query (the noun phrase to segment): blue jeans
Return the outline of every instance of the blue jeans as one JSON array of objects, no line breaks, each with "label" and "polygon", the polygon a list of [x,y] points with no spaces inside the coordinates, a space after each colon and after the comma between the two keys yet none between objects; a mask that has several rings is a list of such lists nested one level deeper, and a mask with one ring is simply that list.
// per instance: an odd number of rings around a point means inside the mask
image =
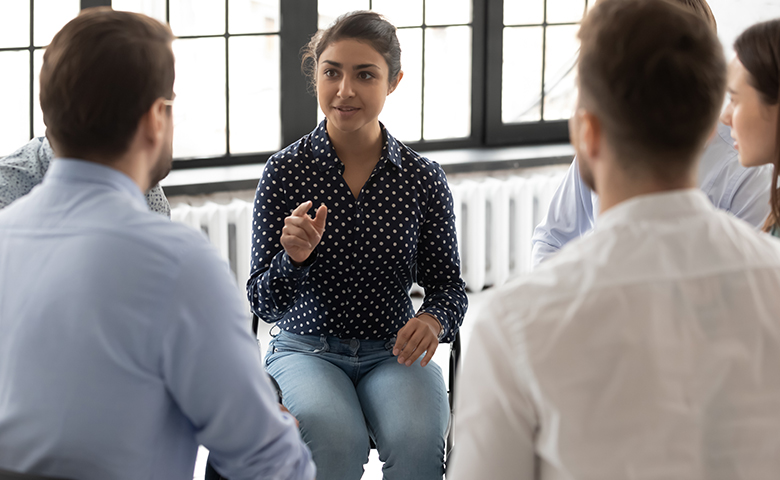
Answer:
[{"label": "blue jeans", "polygon": [[410,367],[399,364],[391,352],[395,341],[375,341],[343,340],[336,337],[295,335],[283,331],[271,340],[266,358],[266,370],[278,381],[283,394],[283,403],[299,421],[302,436],[312,452],[319,480],[360,480],[369,452],[369,435],[376,445],[383,465],[383,477],[387,480],[430,480],[442,478],[446,431],[449,420],[449,409],[446,390],[441,370],[433,361],[421,368],[418,360]]}]

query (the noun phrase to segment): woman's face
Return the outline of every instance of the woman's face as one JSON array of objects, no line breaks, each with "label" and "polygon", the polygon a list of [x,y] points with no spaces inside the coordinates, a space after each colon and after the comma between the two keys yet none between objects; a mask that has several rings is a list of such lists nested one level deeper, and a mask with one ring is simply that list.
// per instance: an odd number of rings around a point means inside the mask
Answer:
[{"label": "woman's face", "polygon": [[378,126],[378,117],[382,110],[386,98],[395,88],[400,78],[392,85],[388,84],[389,69],[384,57],[369,44],[352,39],[342,39],[327,46],[320,56],[317,66],[317,95],[319,104],[328,121],[329,132],[333,127],[343,133],[359,133],[363,131],[370,132]]},{"label": "woman's face", "polygon": [[731,135],[735,141],[735,147],[738,151],[740,163],[746,167],[752,167],[772,163],[776,155],[778,111],[778,105],[768,105],[763,102],[759,93],[749,82],[750,75],[736,56],[729,64],[727,89],[729,97],[729,102],[721,117],[721,122],[731,127]]}]

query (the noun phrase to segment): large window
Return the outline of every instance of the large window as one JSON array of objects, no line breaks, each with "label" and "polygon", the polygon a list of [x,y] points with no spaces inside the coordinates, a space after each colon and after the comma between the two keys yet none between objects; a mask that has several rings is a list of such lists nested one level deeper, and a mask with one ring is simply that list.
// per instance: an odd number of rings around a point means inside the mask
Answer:
[{"label": "large window", "polygon": [[[405,75],[398,89],[390,96],[380,117],[392,133],[417,150],[562,142],[568,138],[566,121],[576,100],[575,71],[578,46],[576,35],[581,18],[595,0],[26,0],[0,1],[0,155],[8,153],[33,136],[43,135],[44,128],[38,102],[38,77],[43,49],[57,30],[84,7],[100,4],[147,14],[169,23],[178,40],[173,43],[177,61],[175,124],[175,168],[257,163],[316,127],[319,109],[300,68],[300,50],[318,27],[327,27],[339,14],[358,9],[371,9],[384,14],[398,27]],[[750,24],[780,15],[780,3],[775,0],[710,0],[727,52],[736,35]]]},{"label": "large window", "polygon": [[78,14],[80,7],[79,0],[10,0],[0,2],[0,156],[10,153],[34,136],[44,136],[45,128],[38,100],[38,73],[41,68],[43,49],[62,26]]},{"label": "large window", "polygon": [[174,89],[176,93],[174,152],[179,158],[213,157],[278,150],[281,146],[279,36],[280,15],[279,0],[113,0],[114,9],[141,12],[169,23],[176,38],[173,45],[176,62],[177,77]]},{"label": "large window", "polygon": [[576,37],[581,19],[594,0],[508,0],[489,2],[487,20],[489,33],[488,38],[486,91],[487,103],[486,143],[495,145],[561,141],[567,138],[567,122],[576,101],[576,62],[580,43]]},{"label": "large window", "polygon": [[439,140],[471,137],[472,130],[471,102],[472,64],[472,2],[468,0],[320,0],[318,6],[319,28],[326,28],[338,16],[351,10],[374,10],[383,14],[397,27],[402,51],[402,65],[405,75],[398,88],[387,101],[381,119],[395,136],[406,142],[417,142],[423,140]]}]

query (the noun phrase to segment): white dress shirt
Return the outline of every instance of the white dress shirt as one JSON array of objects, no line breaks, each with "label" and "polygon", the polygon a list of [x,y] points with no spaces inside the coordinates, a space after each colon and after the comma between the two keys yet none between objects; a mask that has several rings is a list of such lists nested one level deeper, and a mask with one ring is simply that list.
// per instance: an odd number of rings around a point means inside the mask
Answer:
[{"label": "white dress shirt", "polygon": [[780,242],[768,235],[756,233],[750,225],[714,208],[705,194],[695,189],[636,197],[605,211],[591,234],[574,241],[531,274],[502,287],[477,323],[466,354],[456,400],[454,461],[448,479],[655,479],[696,480],[777,479],[780,475]]}]

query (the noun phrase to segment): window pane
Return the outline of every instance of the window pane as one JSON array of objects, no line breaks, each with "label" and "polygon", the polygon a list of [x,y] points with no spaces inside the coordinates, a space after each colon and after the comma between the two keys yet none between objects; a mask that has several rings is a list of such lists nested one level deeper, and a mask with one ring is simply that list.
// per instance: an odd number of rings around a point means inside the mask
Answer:
[{"label": "window pane", "polygon": [[707,0],[717,21],[718,35],[729,59],[734,57],[733,42],[740,33],[750,26],[756,23],[780,17],[780,3],[776,0]]},{"label": "window pane", "polygon": [[[423,135],[425,139],[434,139],[470,136],[471,109],[471,27],[447,27],[445,28],[428,28],[425,32],[425,81],[424,130]],[[461,59],[456,63],[451,59]]]},{"label": "window pane", "polygon": [[419,141],[421,137],[422,87],[422,28],[402,29],[397,32],[402,51],[402,68],[404,75],[396,90],[388,96],[380,119],[385,125],[391,134],[403,141]]},{"label": "window pane", "polygon": [[422,25],[423,19],[423,0],[372,0],[372,7],[373,10],[384,15],[397,27]]},{"label": "window pane", "polygon": [[547,23],[560,23],[579,22],[581,19],[585,11],[585,0],[547,0]]},{"label": "window pane", "polygon": [[0,2],[0,48],[20,47],[29,46],[30,40],[30,6],[29,1],[20,1],[10,1]]},{"label": "window pane", "polygon": [[30,56],[28,51],[12,51],[8,52],[0,52],[0,72],[13,72],[13,74],[0,75],[0,103],[7,114],[0,116],[0,157],[10,154],[29,140],[29,107],[30,91],[29,68]]},{"label": "window pane", "polygon": [[229,39],[230,57],[230,147],[232,153],[243,153],[263,151],[277,151],[280,147],[281,139],[279,59],[280,55],[279,36],[236,37]]},{"label": "window pane", "polygon": [[369,0],[318,0],[318,14],[319,12],[318,28],[322,29],[326,28],[339,16],[345,13],[357,10],[369,10]]},{"label": "window pane", "polygon": [[79,13],[80,9],[80,0],[34,0],[34,42],[36,46],[44,46],[48,45],[53,37],[62,27]]},{"label": "window pane", "polygon": [[503,42],[502,95],[502,122],[507,123],[514,123],[532,121],[541,120],[542,49],[543,31],[542,27],[518,27],[504,29]]},{"label": "window pane", "polygon": [[426,0],[425,5],[425,25],[467,24],[472,22],[472,0]]},{"label": "window pane", "polygon": [[229,0],[229,19],[230,33],[274,33],[279,31],[280,0]]},{"label": "window pane", "polygon": [[579,29],[578,25],[571,26],[552,26],[547,28],[546,56],[545,65],[545,87],[544,120],[556,120],[569,118],[573,112],[576,100],[576,66],[578,57],[579,41],[576,36]]},{"label": "window pane", "polygon": [[544,19],[544,0],[516,0],[514,1],[504,1],[504,25],[542,24]]},{"label": "window pane", "polygon": [[225,33],[225,0],[170,0],[170,23],[173,33],[178,36],[211,35]]},{"label": "window pane", "polygon": [[173,109],[175,126],[174,139],[174,156],[179,157],[222,155],[226,153],[226,147],[225,42],[225,38],[208,38],[206,39],[182,39],[174,41],[173,49],[176,60],[176,78],[174,88],[176,95],[176,101]]},{"label": "window pane", "polygon": [[39,49],[34,51],[33,58],[33,70],[34,74],[33,89],[33,118],[34,136],[39,137],[45,135],[46,128],[43,119],[43,115],[41,110],[39,97],[40,95],[40,86],[39,77],[42,66],[44,50]]},{"label": "window pane", "polygon": [[124,11],[130,11],[144,14],[165,23],[166,21],[166,15],[165,0],[112,0],[112,9]]}]

